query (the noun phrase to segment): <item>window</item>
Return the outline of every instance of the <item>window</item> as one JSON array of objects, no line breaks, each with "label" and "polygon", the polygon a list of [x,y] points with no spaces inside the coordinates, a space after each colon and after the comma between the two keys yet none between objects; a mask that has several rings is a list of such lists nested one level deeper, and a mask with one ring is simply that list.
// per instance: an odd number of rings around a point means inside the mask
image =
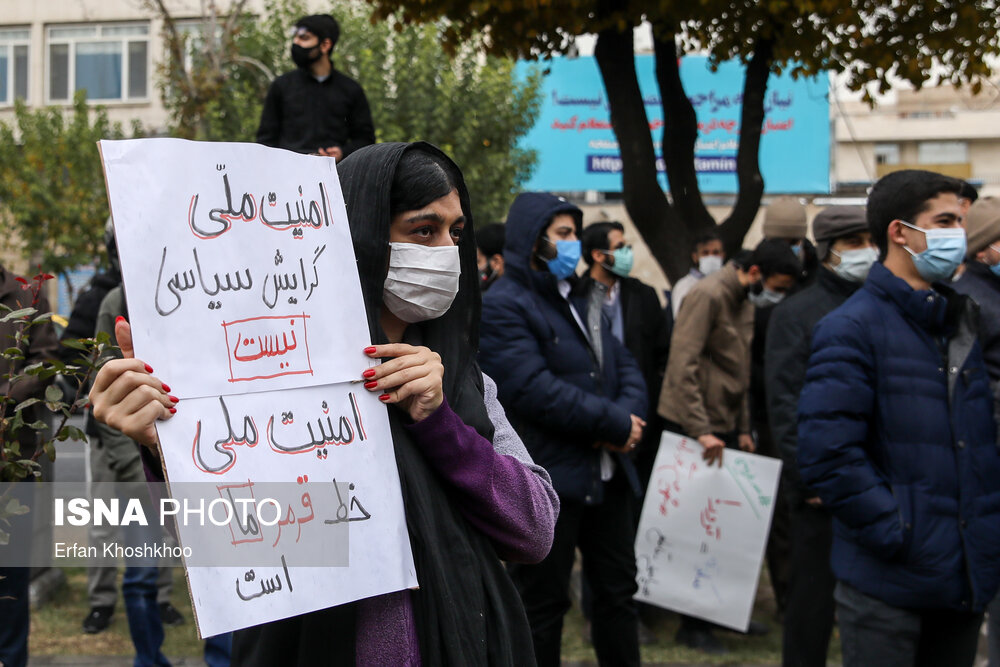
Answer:
[{"label": "window", "polygon": [[933,165],[948,164],[962,164],[968,162],[968,153],[966,141],[929,141],[918,143],[918,163],[923,164]]},{"label": "window", "polygon": [[49,27],[48,32],[48,100],[53,101],[69,101],[76,90],[86,90],[88,101],[118,101],[145,100],[148,96],[148,82],[149,24],[105,24],[101,25]]},{"label": "window", "polygon": [[7,105],[12,104],[15,98],[28,99],[28,84],[29,72],[28,65],[30,32],[28,28],[20,29],[0,29],[0,105]]},{"label": "window", "polygon": [[874,146],[875,163],[878,165],[894,165],[899,164],[900,156],[899,145],[894,143],[879,143]]}]

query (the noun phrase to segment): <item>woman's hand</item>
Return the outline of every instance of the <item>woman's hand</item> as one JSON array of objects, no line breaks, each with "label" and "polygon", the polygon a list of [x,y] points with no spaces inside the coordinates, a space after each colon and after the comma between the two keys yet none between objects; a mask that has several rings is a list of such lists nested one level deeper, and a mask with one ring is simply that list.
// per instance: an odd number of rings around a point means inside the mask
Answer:
[{"label": "woman's hand", "polygon": [[365,388],[373,392],[380,392],[379,400],[388,404],[397,404],[416,422],[425,419],[439,407],[444,399],[442,385],[444,370],[440,356],[428,348],[397,343],[367,347],[364,352],[368,357],[390,359],[379,365],[368,369],[362,374]]},{"label": "woman's hand", "polygon": [[170,388],[152,375],[153,369],[142,361],[134,358],[130,328],[124,318],[118,318],[115,327],[116,338],[125,358],[108,361],[99,371],[89,395],[94,417],[99,421],[119,430],[129,437],[155,451],[158,443],[154,424],[157,419],[169,419],[176,411],[175,405],[179,400],[168,394]]}]

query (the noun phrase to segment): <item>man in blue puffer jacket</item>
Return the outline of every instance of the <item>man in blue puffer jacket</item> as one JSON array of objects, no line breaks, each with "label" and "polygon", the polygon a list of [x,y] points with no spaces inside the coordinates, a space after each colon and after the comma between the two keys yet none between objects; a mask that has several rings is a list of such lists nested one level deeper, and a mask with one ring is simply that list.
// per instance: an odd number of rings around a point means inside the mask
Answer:
[{"label": "man in blue puffer jacket", "polygon": [[563,618],[570,605],[568,586],[576,547],[583,553],[583,571],[593,593],[592,639],[600,664],[639,665],[636,610],[632,597],[637,589],[631,513],[639,488],[636,472],[628,454],[641,438],[648,398],[641,371],[623,345],[612,335],[605,317],[589,321],[586,301],[569,296],[580,253],[581,211],[561,197],[542,193],[527,193],[517,197],[508,214],[504,252],[505,274],[484,294],[480,351],[480,366],[498,385],[500,401],[536,463],[547,469],[562,503],[551,553],[540,565],[511,565],[511,573],[525,603],[539,665],[559,665]]},{"label": "man in blue puffer jacket", "polygon": [[861,289],[817,325],[805,386],[799,404],[799,467],[804,482],[815,489],[836,520],[831,562],[838,584],[835,592],[845,665],[973,665],[983,609],[1000,587],[1000,461],[988,379],[976,333],[975,304],[945,285],[963,259],[966,246],[957,180],[927,171],[908,170],[889,174],[874,186],[867,204],[868,225],[881,257]]}]

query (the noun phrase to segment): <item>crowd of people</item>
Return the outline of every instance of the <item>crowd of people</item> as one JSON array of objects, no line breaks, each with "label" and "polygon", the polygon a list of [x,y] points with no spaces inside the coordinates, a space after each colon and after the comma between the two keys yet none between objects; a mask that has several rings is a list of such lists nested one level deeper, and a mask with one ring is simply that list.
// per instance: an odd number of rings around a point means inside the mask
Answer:
[{"label": "crowd of people", "polygon": [[[600,665],[638,665],[648,611],[636,604],[635,530],[662,432],[680,433],[699,443],[706,463],[721,465],[727,448],[782,458],[784,465],[766,555],[783,635],[784,665],[825,665],[834,625],[838,625],[844,665],[972,665],[987,608],[992,665],[1000,660],[1000,441],[1000,199],[982,198],[968,183],[929,171],[892,172],[873,185],[866,207],[829,206],[809,221],[805,206],[793,197],[775,198],[765,210],[762,242],[729,258],[720,237],[708,231],[690,242],[691,269],[662,300],[654,289],[631,276],[634,254],[624,225],[610,220],[584,225],[582,209],[554,193],[523,193],[514,200],[504,223],[473,227],[473,210],[459,165],[430,144],[375,143],[365,93],[329,63],[339,31],[330,16],[310,16],[297,23],[291,52],[298,69],[276,80],[268,94],[258,139],[263,143],[337,158],[372,343],[364,354],[383,363],[359,372],[359,382],[387,405],[419,587],[237,631],[206,642],[206,660],[217,665],[559,665],[574,563],[581,562],[583,615]],[[154,424],[184,409],[144,361],[134,358],[122,290],[103,278],[94,282],[100,317],[82,327],[115,333],[122,355],[104,364],[91,387],[94,483],[109,479],[163,479]],[[169,664],[160,652],[164,624],[177,614],[162,595],[170,573],[129,567],[122,588],[138,666]],[[0,664],[25,665],[26,596],[0,597],[2,614],[25,621],[0,624]],[[113,571],[92,573],[87,633],[105,628],[116,600]],[[708,653],[725,653],[716,625],[683,615],[675,641]],[[337,122],[304,116],[295,106],[303,95],[338,101]],[[413,283],[436,287],[400,292],[392,287],[402,261]],[[0,578],[0,592],[22,593],[26,581]],[[25,362],[55,354],[50,340]],[[768,626],[754,622],[747,633],[767,633]]]}]

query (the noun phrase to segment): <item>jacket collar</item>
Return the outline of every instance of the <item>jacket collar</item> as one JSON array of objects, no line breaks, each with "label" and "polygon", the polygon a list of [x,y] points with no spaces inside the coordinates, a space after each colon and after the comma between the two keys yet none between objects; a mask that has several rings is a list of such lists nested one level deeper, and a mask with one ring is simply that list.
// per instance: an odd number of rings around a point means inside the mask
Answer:
[{"label": "jacket collar", "polygon": [[945,328],[948,310],[948,300],[956,296],[953,290],[936,282],[933,290],[914,290],[910,285],[887,269],[881,262],[875,262],[863,287],[881,298],[889,300],[906,316],[919,326],[933,333],[942,333]]},{"label": "jacket collar", "polygon": [[986,281],[991,285],[1000,289],[1000,277],[993,273],[988,265],[980,261],[972,260],[966,263],[966,273]]},{"label": "jacket collar", "polygon": [[822,264],[818,270],[817,281],[821,288],[829,292],[845,297],[849,297],[862,286],[862,283],[851,281],[840,276]]},{"label": "jacket collar", "polygon": [[[746,299],[747,292],[746,287],[739,282],[738,270],[735,263],[730,262],[717,272],[719,276],[719,282],[725,295],[734,303],[737,304]],[[706,279],[712,278],[710,276]]]}]

